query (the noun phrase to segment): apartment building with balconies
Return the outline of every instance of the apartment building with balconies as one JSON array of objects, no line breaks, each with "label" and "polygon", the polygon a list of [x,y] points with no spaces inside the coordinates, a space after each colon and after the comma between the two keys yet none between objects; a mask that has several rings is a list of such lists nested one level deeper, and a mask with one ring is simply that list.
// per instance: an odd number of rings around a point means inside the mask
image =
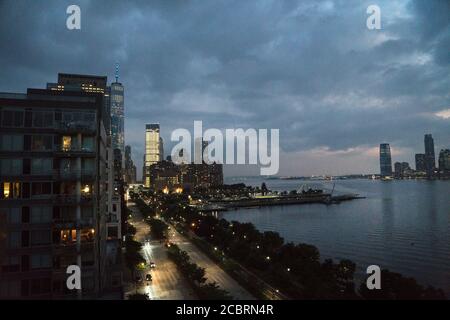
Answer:
[{"label": "apartment building with balconies", "polygon": [[[108,276],[105,272],[107,231],[106,224],[108,207],[107,134],[103,121],[104,115],[103,93],[29,89],[26,94],[0,94],[0,298],[39,299],[94,298],[100,296],[107,285]],[[67,275],[66,268],[73,264],[81,266],[82,292],[68,290],[66,284]]]}]

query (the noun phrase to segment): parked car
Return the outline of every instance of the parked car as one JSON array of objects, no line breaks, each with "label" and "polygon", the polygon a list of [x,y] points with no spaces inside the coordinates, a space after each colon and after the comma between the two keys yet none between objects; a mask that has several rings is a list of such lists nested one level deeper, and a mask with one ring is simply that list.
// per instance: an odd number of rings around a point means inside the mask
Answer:
[{"label": "parked car", "polygon": [[152,277],[151,274],[146,274],[146,281],[152,281]]},{"label": "parked car", "polygon": [[149,266],[150,264],[150,268],[155,268],[156,266],[157,265],[153,262],[150,262]]}]

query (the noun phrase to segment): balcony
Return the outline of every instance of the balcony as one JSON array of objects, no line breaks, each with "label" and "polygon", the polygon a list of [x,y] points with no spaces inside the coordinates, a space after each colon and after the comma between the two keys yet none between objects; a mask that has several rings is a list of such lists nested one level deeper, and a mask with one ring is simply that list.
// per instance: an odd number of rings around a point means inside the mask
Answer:
[{"label": "balcony", "polygon": [[55,219],[53,221],[53,226],[54,228],[63,229],[75,229],[88,228],[92,228],[94,224],[94,219],[92,218],[82,218],[78,223],[76,218],[74,217],[63,217],[65,218],[61,218]]},{"label": "balcony", "polygon": [[75,133],[90,134],[94,134],[96,131],[96,126],[95,122],[89,121],[60,121],[55,124],[55,129],[60,132],[63,133]]},{"label": "balcony", "polygon": [[95,157],[95,153],[96,153],[94,148],[89,148],[72,146],[56,145],[55,148],[55,155],[59,157]]},{"label": "balcony", "polygon": [[92,170],[67,170],[61,169],[63,170],[56,170],[53,172],[53,176],[54,180],[67,181],[75,181],[79,180],[84,181],[92,181],[96,179],[96,173]]},{"label": "balcony", "polygon": [[86,204],[90,204],[94,200],[94,196],[90,194],[81,194],[80,199],[81,200],[77,201],[77,196],[73,194],[60,194],[54,196],[54,202],[59,205],[71,205]]}]

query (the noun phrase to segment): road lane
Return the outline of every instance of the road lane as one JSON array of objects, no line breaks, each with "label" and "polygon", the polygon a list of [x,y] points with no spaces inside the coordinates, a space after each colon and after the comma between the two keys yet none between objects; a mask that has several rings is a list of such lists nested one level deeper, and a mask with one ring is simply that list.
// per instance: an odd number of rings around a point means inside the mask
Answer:
[{"label": "road lane", "polygon": [[188,253],[192,261],[201,267],[205,269],[205,275],[209,282],[215,281],[221,288],[227,291],[232,295],[234,299],[241,300],[253,300],[257,299],[254,297],[212,260],[202,252],[183,235],[182,235],[177,231],[172,226],[169,235],[170,241],[178,245],[180,248]]},{"label": "road lane", "polygon": [[[131,221],[136,229],[135,239],[143,244],[142,252],[141,252],[147,263],[147,266],[145,270],[140,271],[144,280],[142,283],[137,285],[137,293],[146,294],[153,300],[190,300],[197,299],[192,289],[177,269],[176,265],[168,258],[166,249],[163,244],[158,241],[145,242],[149,237],[150,228],[147,223],[143,221],[142,216],[137,207],[133,203],[129,203],[129,209],[133,212]],[[134,284],[129,284],[126,289],[127,295],[132,294],[136,292],[136,288]],[[148,272],[152,275],[152,282],[145,282],[145,276]],[[150,268],[149,266],[152,261],[156,264],[156,268]]]}]

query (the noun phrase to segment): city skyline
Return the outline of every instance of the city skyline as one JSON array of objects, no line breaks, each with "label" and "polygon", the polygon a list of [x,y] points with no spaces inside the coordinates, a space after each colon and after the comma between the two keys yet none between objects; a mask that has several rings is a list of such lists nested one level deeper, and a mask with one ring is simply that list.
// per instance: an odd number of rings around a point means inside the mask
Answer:
[{"label": "city skyline", "polygon": [[164,313],[181,316],[277,316],[285,313],[282,301],[445,300],[450,299],[450,201],[450,0],[385,0],[259,0],[255,1],[227,0],[202,1],[136,0],[48,0],[44,1],[0,0],[0,67],[0,300],[145,300],[154,305],[165,299]]},{"label": "city skyline", "polygon": [[[280,175],[331,175],[378,172],[378,145],[385,140],[392,145],[392,158],[414,163],[414,154],[422,151],[422,132],[431,132],[436,140],[436,151],[447,148],[450,140],[448,90],[450,86],[448,53],[448,3],[443,1],[426,4],[420,1],[380,1],[382,30],[368,30],[365,25],[367,1],[327,2],[319,3],[304,1],[282,5],[274,1],[264,1],[264,5],[238,3],[231,12],[222,1],[199,8],[189,3],[168,5],[163,2],[153,2],[139,7],[137,1],[124,4],[113,2],[106,8],[99,2],[80,1],[84,22],[80,31],[69,31],[65,26],[67,1],[36,3],[4,1],[0,5],[1,41],[11,48],[0,53],[4,76],[0,81],[1,92],[22,92],[29,87],[40,87],[42,80],[51,81],[57,72],[104,75],[114,80],[116,62],[121,66],[121,80],[127,91],[125,118],[126,143],[134,148],[133,159],[141,176],[144,146],[141,128],[148,122],[160,122],[166,150],[171,150],[170,134],[173,129],[185,127],[187,122],[202,119],[209,128],[280,128]],[[257,175],[259,169],[248,166],[239,168],[224,166],[225,175]],[[53,47],[46,39],[58,40],[59,47],[49,51],[40,49]],[[234,27],[225,29],[221,26],[232,19]],[[35,15],[43,5],[44,16]],[[206,16],[217,17],[211,25]],[[21,12],[21,19],[14,19],[16,12]],[[45,32],[48,36],[44,39],[38,35]],[[105,24],[93,23],[108,20]]]}]

